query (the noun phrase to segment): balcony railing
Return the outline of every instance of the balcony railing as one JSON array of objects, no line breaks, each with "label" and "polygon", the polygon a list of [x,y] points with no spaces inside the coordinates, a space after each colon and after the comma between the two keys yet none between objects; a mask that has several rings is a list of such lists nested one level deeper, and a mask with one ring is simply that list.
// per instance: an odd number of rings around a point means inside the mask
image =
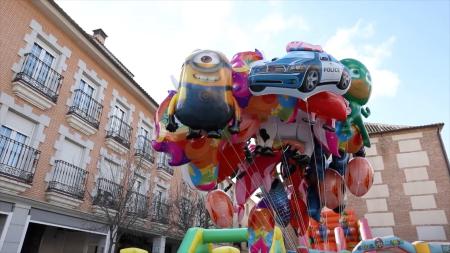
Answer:
[{"label": "balcony railing", "polygon": [[154,200],[152,204],[152,209],[151,207],[152,213],[151,221],[156,222],[164,224],[168,224],[169,222],[169,205],[166,203],[162,201],[156,200]]},{"label": "balcony railing", "polygon": [[20,71],[15,77],[13,81],[22,81],[34,90],[46,97],[50,100],[56,103],[58,97],[59,89],[62,83],[63,76],[58,73],[50,66],[31,53],[27,53],[25,56],[24,62]]},{"label": "balcony railing", "polygon": [[130,195],[130,200],[128,203],[128,212],[136,214],[138,217],[142,218],[146,218],[148,215],[149,208],[148,203],[148,198],[146,195],[139,193],[135,192],[131,192]]},{"label": "balcony railing", "polygon": [[157,165],[157,170],[160,170],[165,172],[171,175],[175,174],[174,173],[174,172],[173,168],[166,163],[162,162],[159,162]]},{"label": "balcony railing", "polygon": [[40,151],[32,148],[20,142],[18,142],[5,136],[0,136],[0,175],[11,178],[24,183],[31,184],[33,179],[34,174],[39,157]]},{"label": "balcony railing", "polygon": [[117,210],[119,207],[119,202],[122,197],[123,191],[123,187],[120,185],[114,182],[104,178],[99,178],[97,181],[97,193],[93,200],[93,204],[96,205]]},{"label": "balcony railing", "polygon": [[111,116],[110,119],[109,125],[109,129],[107,132],[107,138],[112,138],[124,146],[128,148],[130,147],[130,138],[132,130],[132,127],[129,125],[124,121],[116,116]]},{"label": "balcony railing", "polygon": [[150,140],[145,136],[141,135],[139,135],[137,141],[137,146],[135,155],[143,158],[152,163],[154,162],[154,158],[153,149],[152,149]]},{"label": "balcony railing", "polygon": [[69,108],[68,114],[73,114],[78,116],[86,122],[93,127],[98,129],[103,106],[94,99],[88,94],[78,89],[74,91],[74,97],[73,104]]},{"label": "balcony railing", "polygon": [[74,198],[80,199],[84,199],[85,190],[85,186],[88,173],[87,171],[83,169],[61,160],[56,160],[53,175],[47,190],[52,192],[56,192],[67,195]]}]

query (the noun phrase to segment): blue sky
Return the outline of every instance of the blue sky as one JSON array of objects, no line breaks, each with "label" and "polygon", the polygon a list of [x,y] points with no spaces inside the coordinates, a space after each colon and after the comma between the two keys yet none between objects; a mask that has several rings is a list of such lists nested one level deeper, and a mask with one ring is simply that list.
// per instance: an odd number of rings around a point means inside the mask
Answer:
[{"label": "blue sky", "polygon": [[403,125],[417,125],[444,122],[443,138],[449,154],[450,147],[450,1],[343,1],[274,1],[220,2],[216,1],[184,2],[130,1],[57,1],[65,11],[87,31],[102,27],[108,35],[106,45],[135,75],[136,80],[159,102],[165,97],[167,90],[173,88],[169,75],[178,76],[181,64],[186,56],[195,49],[213,49],[221,51],[230,57],[237,52],[258,48],[270,59],[284,54],[285,45],[291,40],[300,40],[322,45],[324,49],[338,59],[352,57],[360,60],[368,66],[374,80],[373,95],[368,105],[373,113],[367,121]]}]

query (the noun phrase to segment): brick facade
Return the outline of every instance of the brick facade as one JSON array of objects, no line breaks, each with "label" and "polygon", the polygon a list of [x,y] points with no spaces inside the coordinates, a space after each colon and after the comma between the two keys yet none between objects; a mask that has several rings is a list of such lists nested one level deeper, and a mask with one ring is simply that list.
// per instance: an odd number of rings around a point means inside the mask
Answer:
[{"label": "brick facade", "polygon": [[[102,160],[107,156],[125,160],[130,153],[134,155],[139,128],[144,125],[154,126],[153,118],[158,104],[134,82],[133,76],[103,45],[91,38],[52,1],[0,1],[0,111],[0,125],[6,124],[9,119],[6,113],[14,113],[18,116],[36,124],[32,136],[28,136],[31,141],[26,144],[41,152],[30,184],[25,184],[6,178],[0,182],[10,188],[0,187],[2,194],[0,199],[15,206],[22,202],[26,202],[25,206],[30,210],[36,207],[31,202],[43,206],[50,211],[65,214],[64,208],[73,205],[67,212],[80,217],[90,217],[93,213],[91,198],[83,197],[80,201],[56,194],[49,196],[49,182],[54,174],[55,161],[62,156],[64,145],[61,141],[68,138],[75,143],[83,146],[83,162],[80,167],[88,173],[86,184],[86,194],[94,192]],[[55,60],[51,68],[64,77],[58,92],[57,100],[53,103],[34,103],[17,94],[13,80],[24,65],[25,54],[29,53],[36,42],[46,50],[54,54]],[[86,130],[77,129],[73,124],[69,124],[68,111],[74,100],[74,89],[79,88],[81,78],[89,80],[96,86],[95,98],[103,107],[99,121],[98,129],[86,126]],[[117,103],[125,105],[128,111],[127,122],[132,128],[129,151],[125,154],[121,153],[105,144],[107,137],[107,131],[110,126],[110,118]],[[159,155],[155,153],[156,159],[144,173],[149,186],[160,184],[167,188],[169,198],[176,184],[180,184],[181,176],[178,169],[175,174],[164,179],[159,176],[157,165]],[[149,234],[154,233],[152,226],[159,225],[147,221],[143,227]],[[0,246],[0,252],[6,252],[6,247],[13,247],[14,241],[8,242],[8,235],[4,244]],[[65,205],[49,199],[55,196],[71,203]],[[163,251],[165,245],[159,245],[167,239],[158,237],[156,242]],[[148,187],[146,194],[151,200],[154,187]],[[26,94],[34,94],[26,90]]]},{"label": "brick facade", "polygon": [[403,127],[371,132],[372,147],[366,151],[367,157],[372,163],[375,173],[374,184],[369,192],[360,199],[349,195],[348,206],[355,209],[359,217],[367,217],[374,236],[394,235],[409,241],[425,240],[430,241],[446,241],[450,239],[450,180],[448,163],[440,137],[440,130],[443,125],[431,125],[419,127]]}]

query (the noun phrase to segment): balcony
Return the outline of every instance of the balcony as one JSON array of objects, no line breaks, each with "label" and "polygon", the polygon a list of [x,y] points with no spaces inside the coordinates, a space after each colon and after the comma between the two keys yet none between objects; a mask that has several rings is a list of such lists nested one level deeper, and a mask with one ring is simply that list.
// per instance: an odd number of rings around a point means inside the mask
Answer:
[{"label": "balcony", "polygon": [[151,217],[151,221],[154,222],[162,224],[168,224],[169,222],[169,205],[163,201],[159,200],[154,200],[152,204],[152,209],[151,207],[152,212]]},{"label": "balcony", "polygon": [[0,136],[0,189],[3,191],[16,194],[22,192],[31,187],[31,185],[38,160],[39,159],[40,151],[34,149],[22,143],[4,136]]},{"label": "balcony", "polygon": [[131,126],[121,119],[116,116],[111,116],[109,123],[109,128],[107,132],[106,138],[106,144],[113,150],[119,153],[123,154],[127,152],[130,147],[130,139],[132,130]]},{"label": "balcony", "polygon": [[134,214],[138,217],[144,219],[148,216],[149,207],[148,204],[148,197],[145,195],[140,193],[134,192],[130,192],[130,200],[128,203],[128,212]]},{"label": "balcony", "polygon": [[66,118],[69,124],[74,128],[87,135],[91,135],[96,133],[99,127],[102,110],[104,107],[89,95],[81,90],[74,90],[74,95],[73,104],[69,108]]},{"label": "balcony", "polygon": [[104,178],[99,178],[97,181],[97,192],[95,198],[94,196],[93,204],[101,207],[108,208],[115,210],[119,209],[120,202],[123,192],[123,187],[120,185],[114,182]]},{"label": "balcony", "polygon": [[154,156],[152,147],[151,146],[151,142],[146,136],[140,135],[139,134],[137,141],[137,147],[135,152],[136,162],[138,164],[142,163],[142,165],[149,167],[153,164],[154,160]]},{"label": "balcony", "polygon": [[53,202],[59,205],[63,205],[69,207],[75,208],[79,206],[83,201],[85,192],[85,188],[88,172],[85,170],[76,166],[61,160],[56,160],[54,169],[52,177],[48,185],[46,196],[48,201],[52,203]]},{"label": "balcony", "polygon": [[170,180],[174,173],[174,172],[173,168],[166,163],[162,162],[159,162],[157,165],[157,172],[159,177],[165,180]]},{"label": "balcony", "polygon": [[27,53],[24,57],[24,62],[19,73],[18,72],[13,80],[13,90],[14,94],[28,102],[43,110],[51,108],[57,101],[60,86],[62,85],[63,76],[58,73],[50,66],[31,53]]}]

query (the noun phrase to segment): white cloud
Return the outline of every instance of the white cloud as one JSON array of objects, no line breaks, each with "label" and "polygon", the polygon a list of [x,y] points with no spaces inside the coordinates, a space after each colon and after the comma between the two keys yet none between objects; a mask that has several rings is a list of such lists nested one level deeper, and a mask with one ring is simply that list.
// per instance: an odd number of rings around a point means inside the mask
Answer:
[{"label": "white cloud", "polygon": [[[184,2],[138,1],[129,2],[79,1],[57,1],[87,32],[100,27],[109,35],[105,44],[135,75],[135,79],[156,101],[160,102],[167,96],[167,90],[174,88],[170,78],[171,74],[179,79],[180,68],[186,56],[196,49],[206,49],[221,50],[230,58],[234,53],[257,48],[274,56],[284,52],[285,44],[274,43],[274,39],[284,38],[286,34],[290,35],[308,31],[309,27],[303,18],[297,14],[287,15],[279,11],[275,11],[276,2],[271,3],[271,11],[256,15],[242,16],[237,16],[243,5],[242,3],[230,1],[188,1]],[[98,9],[107,9],[99,18]]]},{"label": "white cloud", "polygon": [[400,81],[398,74],[391,70],[385,68],[383,65],[392,54],[392,47],[396,40],[395,35],[387,38],[380,42],[377,38],[375,29],[373,23],[365,24],[360,19],[353,27],[338,29],[335,34],[324,43],[324,49],[338,59],[349,58],[354,58],[359,60],[364,63],[371,73],[373,84],[373,89],[372,98],[384,96],[387,96],[391,97],[396,95]]},{"label": "white cloud", "polygon": [[256,25],[255,31],[262,34],[269,33],[278,33],[285,30],[290,29],[309,30],[309,27],[301,16],[286,17],[280,13],[273,13],[264,18]]}]

